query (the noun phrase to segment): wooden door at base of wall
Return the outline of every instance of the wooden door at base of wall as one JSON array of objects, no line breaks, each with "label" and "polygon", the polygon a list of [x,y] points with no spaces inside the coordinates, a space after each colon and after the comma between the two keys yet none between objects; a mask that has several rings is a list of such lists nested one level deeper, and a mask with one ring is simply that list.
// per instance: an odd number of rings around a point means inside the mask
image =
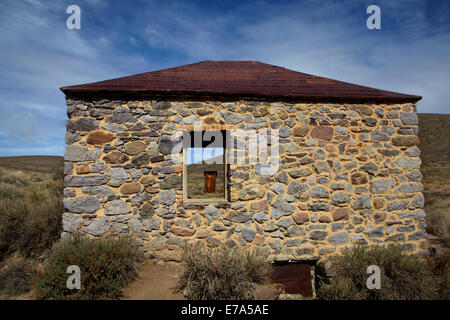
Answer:
[{"label": "wooden door at base of wall", "polygon": [[301,294],[305,297],[309,297],[313,296],[313,291],[311,277],[311,265],[308,263],[303,263],[281,263],[273,265],[273,272],[271,278],[273,282],[281,284],[283,286],[285,293],[294,294]]}]

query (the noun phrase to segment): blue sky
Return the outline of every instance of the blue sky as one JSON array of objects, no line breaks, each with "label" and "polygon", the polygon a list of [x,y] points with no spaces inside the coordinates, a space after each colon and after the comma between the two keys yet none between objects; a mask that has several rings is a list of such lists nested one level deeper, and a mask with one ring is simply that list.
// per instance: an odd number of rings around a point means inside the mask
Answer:
[{"label": "blue sky", "polygon": [[[88,1],[2,0],[0,8],[0,156],[15,155],[63,155],[66,114],[64,97],[58,88],[62,86],[97,81],[207,60],[255,60],[307,73],[398,92],[422,95],[423,99],[418,105],[418,112],[450,113],[450,1],[413,0],[403,1],[311,1],[119,1],[93,0]],[[67,30],[66,25],[66,7],[76,3],[81,9],[81,30]],[[366,25],[366,7],[376,3],[381,9],[381,30],[367,30]]]},{"label": "blue sky", "polygon": [[224,149],[222,148],[187,148],[187,164],[189,165],[193,163],[199,163],[197,162],[205,161],[224,154]]}]

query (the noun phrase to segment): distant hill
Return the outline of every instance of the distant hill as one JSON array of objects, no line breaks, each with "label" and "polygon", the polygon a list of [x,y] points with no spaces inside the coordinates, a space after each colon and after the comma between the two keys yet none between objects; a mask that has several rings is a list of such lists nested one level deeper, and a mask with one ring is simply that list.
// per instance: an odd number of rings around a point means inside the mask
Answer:
[{"label": "distant hill", "polygon": [[450,114],[442,114],[420,113],[418,114],[419,122],[419,133],[420,143],[419,147],[422,152],[421,157],[424,165],[427,165],[437,163],[450,163]]},{"label": "distant hill", "polygon": [[0,167],[31,171],[45,172],[48,173],[63,170],[64,162],[64,157],[60,156],[13,156],[9,157],[0,157]]}]

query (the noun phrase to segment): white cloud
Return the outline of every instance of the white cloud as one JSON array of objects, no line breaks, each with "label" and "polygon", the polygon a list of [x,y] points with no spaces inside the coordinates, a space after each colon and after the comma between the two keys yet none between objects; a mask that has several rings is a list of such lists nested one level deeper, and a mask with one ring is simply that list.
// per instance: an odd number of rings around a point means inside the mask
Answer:
[{"label": "white cloud", "polygon": [[[422,95],[424,100],[418,105],[419,112],[449,112],[446,102],[450,99],[447,90],[450,71],[450,35],[448,30],[436,28],[426,16],[427,2],[422,0],[414,1],[379,1],[382,12],[382,30],[370,31],[365,26],[366,13],[364,4],[356,2],[328,2],[306,1],[299,4],[271,4],[263,2],[251,7],[241,6],[234,14],[214,15],[203,15],[195,10],[196,7],[175,5],[164,7],[151,18],[143,35],[153,47],[171,48],[183,52],[196,61],[207,59],[257,60],[307,73],[392,91]],[[247,11],[257,16],[245,20]],[[256,14],[254,8],[258,8]]]},{"label": "white cloud", "polygon": [[[0,65],[2,72],[0,83],[0,155],[15,150],[23,155],[19,144],[32,141],[59,145],[53,149],[63,153],[66,108],[63,94],[58,89],[62,86],[96,81],[204,60],[257,60],[307,73],[392,91],[423,95],[423,102],[419,103],[419,112],[439,112],[448,113],[450,61],[450,25],[448,21],[450,3],[443,3],[429,16],[430,3],[425,0],[377,1],[382,11],[382,30],[368,31],[365,26],[367,1],[317,1],[309,0],[296,3],[256,1],[214,10],[214,6],[183,2],[140,1],[122,9],[105,0],[83,1],[79,4],[82,10],[82,30],[67,30],[65,23],[68,1],[52,2],[33,0],[22,1],[4,0],[0,9]],[[45,146],[36,148],[44,153],[51,150]],[[16,140],[17,146],[10,145]]]},{"label": "white cloud", "polygon": [[[138,70],[137,65],[145,65],[145,61],[141,56],[124,54],[117,51],[105,35],[94,30],[67,30],[65,23],[66,13],[64,3],[41,3],[37,1],[20,2],[16,1],[6,1],[0,11],[0,63],[2,74],[0,80],[0,112],[4,115],[0,119],[0,133],[4,139],[0,140],[0,148],[9,145],[9,141],[16,141],[18,145],[32,142],[51,141],[60,145],[57,149],[63,151],[66,113],[64,96],[59,88],[63,86],[96,81],[126,75],[131,68]],[[96,5],[105,7],[105,3],[99,1]],[[118,64],[117,60],[125,61]]]}]

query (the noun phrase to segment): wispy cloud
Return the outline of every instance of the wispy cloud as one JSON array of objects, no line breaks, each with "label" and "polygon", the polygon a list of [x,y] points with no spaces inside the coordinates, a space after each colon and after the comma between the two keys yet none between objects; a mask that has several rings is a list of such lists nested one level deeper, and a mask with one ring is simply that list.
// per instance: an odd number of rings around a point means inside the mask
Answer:
[{"label": "wispy cloud", "polygon": [[286,1],[272,2],[259,0],[246,2],[160,1],[137,0],[126,4],[122,1],[78,1],[82,14],[82,30],[67,30],[65,23],[68,0],[53,2],[34,0],[21,1],[5,0],[0,8],[0,65],[2,72],[0,82],[0,154],[63,154],[66,113],[64,98],[58,87],[101,80],[204,60],[256,60],[308,73],[389,90],[422,95],[424,100],[418,104],[419,112],[435,112],[448,113],[450,66],[450,2],[421,0],[377,1],[382,11],[382,30],[368,30],[365,25],[367,15],[365,10],[372,1]]},{"label": "wispy cloud", "polygon": [[160,46],[181,51],[191,59],[245,59],[258,60],[308,73],[393,91],[422,95],[424,100],[419,103],[419,112],[448,112],[447,102],[450,96],[447,92],[450,70],[450,18],[449,4],[434,2],[434,7],[430,8],[430,1],[378,1],[382,11],[382,29],[373,32],[365,27],[367,1],[338,2],[326,1],[304,1],[300,3],[277,4],[262,2],[240,6],[232,13],[203,15],[192,7],[168,6],[159,10],[157,16],[152,17],[145,30],[145,39],[154,47]]},{"label": "wispy cloud", "polygon": [[[138,63],[145,65],[145,60],[137,53],[125,53],[115,49],[113,43],[109,41],[102,32],[96,32],[95,27],[88,30],[72,31],[67,29],[65,23],[67,5],[63,2],[52,3],[35,1],[9,1],[2,3],[0,11],[0,66],[2,70],[0,81],[0,111],[3,115],[0,119],[0,154],[28,154],[32,152],[38,154],[63,154],[65,130],[66,108],[63,94],[59,90],[60,86],[88,82],[125,75],[131,70],[139,72]],[[117,63],[115,59],[120,59],[124,63]],[[51,148],[48,144],[57,146]],[[81,5],[83,9],[89,7]]]}]

